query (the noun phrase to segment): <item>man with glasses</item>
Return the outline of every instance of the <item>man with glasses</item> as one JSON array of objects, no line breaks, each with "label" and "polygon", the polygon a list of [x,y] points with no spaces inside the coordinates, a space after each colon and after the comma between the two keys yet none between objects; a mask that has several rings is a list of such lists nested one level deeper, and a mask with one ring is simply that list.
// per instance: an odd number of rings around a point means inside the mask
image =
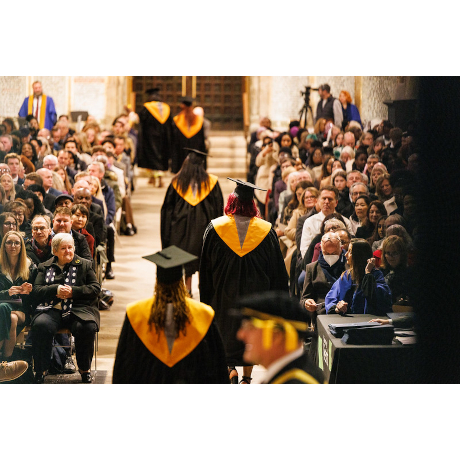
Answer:
[{"label": "man with glasses", "polygon": [[32,239],[25,243],[27,256],[37,265],[46,261],[53,257],[51,250],[51,221],[48,216],[38,215],[31,221],[32,235]]},{"label": "man with glasses", "polygon": [[[323,222],[324,218],[335,212],[336,207],[338,203],[339,192],[337,188],[333,186],[326,186],[321,189],[319,201],[321,209],[319,213],[313,215],[305,220],[302,232],[300,248],[301,254],[303,259],[312,240],[320,231],[322,222]],[[350,221],[344,217],[345,224],[349,232],[352,233],[352,229]]]}]

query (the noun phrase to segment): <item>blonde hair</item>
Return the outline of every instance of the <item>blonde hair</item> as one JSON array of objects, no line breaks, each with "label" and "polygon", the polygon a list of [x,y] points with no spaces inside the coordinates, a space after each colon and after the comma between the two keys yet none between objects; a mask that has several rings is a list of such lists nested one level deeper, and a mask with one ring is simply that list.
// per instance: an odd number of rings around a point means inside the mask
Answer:
[{"label": "blonde hair", "polygon": [[6,176],[7,176],[11,179],[12,185],[12,187],[9,193],[9,197],[7,199],[6,197],[7,193],[5,190],[5,202],[10,201],[14,201],[15,199],[15,193],[16,195],[15,187],[13,179],[11,175],[7,173],[5,173],[1,175],[0,180],[0,185],[2,185],[1,182],[1,177]]},{"label": "blonde hair", "polygon": [[[17,231],[11,230],[4,235],[1,246],[0,251],[0,266],[1,272],[5,275],[10,276],[13,281],[14,281],[20,277],[23,281],[27,281],[29,277],[29,270],[30,262],[27,256],[24,241],[22,235]],[[10,235],[14,235],[18,237],[20,241],[21,245],[21,249],[16,267],[12,267],[10,263],[8,255],[6,251],[6,241]]]}]

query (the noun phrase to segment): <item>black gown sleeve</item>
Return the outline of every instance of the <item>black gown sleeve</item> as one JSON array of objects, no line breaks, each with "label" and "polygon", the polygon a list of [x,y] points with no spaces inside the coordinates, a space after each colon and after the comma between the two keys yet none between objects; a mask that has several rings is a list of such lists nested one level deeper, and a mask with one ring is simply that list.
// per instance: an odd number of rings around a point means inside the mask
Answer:
[{"label": "black gown sleeve", "polygon": [[175,208],[176,202],[176,198],[178,198],[178,195],[171,183],[167,191],[161,210],[161,236],[162,248],[166,248],[170,246],[170,239],[172,227],[172,219]]},{"label": "black gown sleeve", "polygon": [[211,222],[206,229],[203,238],[203,245],[200,263],[199,276],[200,301],[208,305],[212,305],[212,299],[214,291],[212,265],[212,259],[211,257],[214,244],[213,242],[217,236],[217,234]]}]

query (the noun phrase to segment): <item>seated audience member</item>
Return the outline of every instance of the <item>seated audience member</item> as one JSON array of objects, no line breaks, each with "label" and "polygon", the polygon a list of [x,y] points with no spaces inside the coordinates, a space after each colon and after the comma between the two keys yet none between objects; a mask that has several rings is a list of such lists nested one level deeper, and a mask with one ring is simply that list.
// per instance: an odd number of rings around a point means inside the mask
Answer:
[{"label": "seated audience member", "polygon": [[3,239],[4,235],[8,232],[12,230],[17,231],[18,229],[18,225],[15,214],[8,212],[5,211],[0,214],[0,244]]},{"label": "seated audience member", "polygon": [[70,209],[73,205],[74,200],[73,196],[65,193],[63,193],[55,198],[55,206],[56,208],[61,207],[65,207]]},{"label": "seated audience member", "polygon": [[[295,209],[297,209],[300,203],[300,199],[304,190],[310,186],[311,182],[307,181],[299,181],[296,185],[291,199],[284,209],[282,218],[281,222],[285,227],[289,222]],[[284,228],[281,234],[284,235]]]},{"label": "seated audience member", "polygon": [[[65,169],[68,178],[72,185],[74,181],[74,177],[77,173],[76,170],[70,167],[70,159],[71,153],[68,152],[64,150],[60,150],[57,155],[58,165]],[[55,171],[57,166],[51,170]]]},{"label": "seated audience member", "polygon": [[57,207],[54,214],[53,227],[53,235],[61,233],[70,233],[74,240],[74,247],[75,255],[85,259],[91,262],[93,261],[93,259],[87,242],[85,236],[77,232],[71,230],[72,223],[71,220],[71,212],[70,208],[64,207]]},{"label": "seated audience member", "polygon": [[307,336],[309,318],[306,311],[299,304],[297,299],[291,299],[287,293],[274,291],[250,296],[245,296],[238,301],[239,312],[243,318],[240,328],[237,333],[237,338],[245,343],[244,360],[249,363],[260,364],[267,369],[262,383],[273,384],[313,384],[324,383],[324,377],[322,371],[313,363],[304,350],[303,343]]},{"label": "seated audience member", "polygon": [[307,170],[310,174],[313,182],[316,181],[316,174],[320,174],[323,161],[322,152],[323,152],[322,147],[322,143],[319,141],[312,141],[311,146],[309,150],[309,155],[305,164]]},{"label": "seated audience member", "polygon": [[[307,187],[301,194],[298,207],[293,212],[291,217],[284,231],[284,237],[289,240],[291,245],[288,249],[284,260],[288,274],[290,276],[291,264],[291,260],[297,249],[295,235],[296,237],[296,232],[297,222],[300,217],[310,211],[315,206],[320,192],[315,187]],[[304,183],[301,181],[298,186]]]},{"label": "seated audience member", "polygon": [[58,165],[54,170],[53,172],[57,173],[61,179],[64,185],[64,192],[69,194],[71,193],[72,185],[71,181],[70,181],[66,170],[67,169],[60,165]]},{"label": "seated audience member", "polygon": [[305,170],[296,171],[288,176],[287,189],[280,194],[279,203],[279,219],[281,220],[284,215],[284,211],[288,204],[293,198],[295,193],[295,189],[298,183],[302,181],[304,182],[304,187],[313,187],[313,183],[311,179],[311,175]]},{"label": "seated audience member", "polygon": [[[95,177],[88,175],[90,174],[85,172],[83,173],[79,173],[76,177],[77,179],[72,190],[72,195],[74,195],[76,191],[81,188],[89,189],[91,193],[92,202],[90,207],[90,211],[98,214],[105,219],[106,212],[105,201],[100,188],[100,184],[99,180]],[[102,201],[95,196],[97,195],[102,196]],[[81,176],[80,174],[85,174]]]},{"label": "seated audience member", "polygon": [[52,250],[54,257],[39,266],[33,290],[33,295],[38,304],[32,322],[33,344],[32,348],[36,373],[35,378],[35,383],[43,383],[50,365],[52,342],[54,336],[61,327],[68,327],[75,338],[76,356],[78,366],[83,383],[92,383],[91,364],[94,351],[94,341],[96,332],[99,328],[100,316],[97,306],[98,295],[101,288],[98,282],[90,261],[84,259],[75,253],[74,239],[66,232],[54,236],[52,242]]},{"label": "seated audience member", "polygon": [[0,248],[0,351],[2,355],[1,361],[11,361],[13,352],[16,342],[17,332],[21,332],[22,328],[30,323],[30,316],[32,312],[32,300],[30,295],[36,274],[36,266],[27,258],[26,251],[22,237],[17,231],[12,230],[6,233]]},{"label": "seated audience member", "polygon": [[92,195],[88,188],[81,187],[75,190],[74,201],[75,204],[80,204],[86,207],[88,211],[88,217],[86,226],[86,230],[94,237],[95,241],[95,247],[106,243],[107,233],[107,229],[102,216],[98,213],[93,211]]},{"label": "seated audience member", "polygon": [[26,205],[26,212],[25,217],[29,222],[37,215],[41,215],[45,214],[45,209],[42,203],[39,198],[36,194],[29,190],[22,190],[15,196],[15,201],[20,201]]},{"label": "seated audience member", "polygon": [[412,274],[407,263],[408,253],[406,245],[402,238],[396,235],[390,235],[383,240],[382,251],[381,268],[392,295],[392,305],[410,305],[410,287]]},{"label": "seated audience member", "polygon": [[32,238],[28,241],[25,244],[27,255],[37,266],[42,263],[48,260],[53,256],[51,250],[51,242],[52,238],[51,233],[52,232],[51,225],[51,221],[47,215],[37,215],[32,219],[31,224]]},{"label": "seated audience member", "polygon": [[296,281],[299,285],[300,289],[303,284],[305,273],[305,268],[307,264],[317,261],[321,250],[321,239],[324,234],[331,231],[335,232],[341,229],[347,229],[343,217],[343,216],[335,212],[325,217],[321,225],[319,233],[314,237],[305,255],[297,265],[298,271]]},{"label": "seated audience member", "polygon": [[349,269],[344,272],[334,284],[329,292],[326,296],[325,303],[327,314],[339,313],[343,315],[347,313],[356,314],[365,314],[384,315],[392,310],[391,291],[386,283],[382,272],[375,268],[375,262],[372,256],[372,251],[368,242],[360,239],[353,239],[350,244],[346,256]]},{"label": "seated audience member", "polygon": [[413,266],[415,262],[416,254],[416,249],[412,237],[408,233],[406,229],[402,225],[396,224],[390,225],[392,226],[387,226],[386,233],[386,237],[393,235],[399,236],[403,240],[406,247],[407,255],[407,261],[409,266]]},{"label": "seated audience member", "polygon": [[388,173],[386,168],[382,163],[378,162],[373,166],[372,171],[368,176],[369,178],[369,188],[372,193],[376,193],[376,186],[378,179]]},{"label": "seated audience member", "polygon": [[17,201],[12,201],[14,202],[9,202],[5,205],[4,210],[6,212],[10,212],[14,214],[16,218],[19,227],[18,230],[22,235],[25,241],[26,240],[31,238],[31,229],[30,222],[27,220],[26,215],[28,211],[27,206],[23,202]]},{"label": "seated audience member", "polygon": [[276,145],[277,143],[278,149],[276,150],[280,151],[280,149],[286,147],[290,149],[293,158],[298,158],[299,156],[299,152],[298,148],[295,144],[293,138],[291,134],[287,132],[282,132],[275,140]]},{"label": "seated audience member", "polygon": [[349,190],[347,186],[347,175],[345,171],[341,169],[337,169],[333,171],[331,178],[332,185],[338,189],[339,193],[339,198],[337,207],[336,211],[340,213],[344,210],[350,205]]},{"label": "seated audience member", "polygon": [[4,173],[0,178],[0,184],[3,188],[5,193],[5,201],[14,201],[15,197],[16,191],[11,175],[7,173]]},{"label": "seated audience member", "polygon": [[[52,208],[54,211],[54,197],[51,196],[53,195],[47,195],[42,186],[35,184],[31,184],[28,188],[27,190],[35,194],[43,205],[43,197],[45,196],[52,197],[53,201],[53,205]],[[44,206],[44,214],[48,216],[51,220],[53,217],[53,213],[48,209]]]},{"label": "seated audience member", "polygon": [[89,216],[89,212],[86,206],[82,204],[74,204],[71,209],[72,231],[80,233],[84,235],[88,244],[93,259],[95,255],[95,239],[85,228],[88,221]]},{"label": "seated audience member", "polygon": [[40,189],[32,189],[31,191],[35,193],[39,191],[40,193],[39,198],[45,208],[52,213],[54,211],[54,207],[55,196],[46,192],[43,186],[43,179],[39,174],[34,172],[26,175],[25,180],[23,186],[24,190],[28,190],[31,185],[36,185],[40,187]]},{"label": "seated audience member", "polygon": [[78,143],[76,139],[71,137],[66,140],[64,146],[65,151],[69,152],[69,167],[78,172],[83,171],[87,169],[87,163],[91,162],[89,155],[85,154],[81,154],[79,148]]},{"label": "seated audience member", "polygon": [[[367,210],[365,219],[362,223],[357,229],[355,234],[356,238],[368,239],[372,237],[374,230],[378,220],[383,216],[387,215],[386,209],[383,204],[379,200],[374,200],[369,203]],[[368,198],[363,196],[362,196],[357,199],[357,204],[359,200],[361,203],[362,200]]]},{"label": "seated audience member", "polygon": [[[311,325],[316,330],[316,319],[317,315],[326,313],[324,302],[327,294],[333,285],[345,270],[346,258],[339,235],[335,232],[328,231],[322,236],[321,243],[321,249],[318,260],[307,265],[305,269],[305,278],[303,284],[301,298],[301,302],[305,307],[311,319]],[[317,337],[313,337],[310,346],[310,356],[315,360],[317,353]]]},{"label": "seated audience member", "polygon": [[10,153],[4,157],[4,161],[10,169],[10,174],[12,178],[15,185],[22,185],[25,181],[19,175],[21,167],[21,160],[20,156],[15,153]]},{"label": "seated audience member", "polygon": [[[379,218],[374,228],[374,231],[371,237],[367,240],[371,245],[373,253],[376,258],[375,251],[380,248],[386,235],[385,221],[388,215],[384,215]],[[376,267],[379,268],[379,264],[376,263]],[[380,255],[379,258],[380,260]]]},{"label": "seated audience member", "polygon": [[363,173],[367,163],[368,157],[368,155],[366,150],[358,149],[355,154],[355,158],[353,163],[352,164],[351,170],[357,170]]},{"label": "seated audience member", "polygon": [[[303,227],[300,248],[300,250],[303,258],[312,240],[319,232],[321,225],[324,220],[324,218],[336,211],[335,210],[338,202],[338,190],[332,186],[326,186],[320,192],[320,198],[319,200],[321,208],[320,212],[306,219]],[[344,221],[348,231],[353,234],[351,224],[348,219],[344,217]]]},{"label": "seated audience member", "polygon": [[378,178],[375,184],[375,191],[380,201],[382,201],[386,209],[388,214],[390,214],[397,209],[397,205],[395,202],[392,186],[390,182],[390,175],[386,173]]},{"label": "seated audience member", "polygon": [[[61,192],[60,191],[52,187],[53,183],[53,171],[48,168],[44,167],[42,168],[37,170],[37,175],[38,173],[41,177],[43,182],[42,184],[44,189],[47,194],[52,194],[50,195],[57,196],[61,194]],[[51,155],[54,159],[55,157]],[[53,170],[54,168],[56,166],[53,166]]]}]

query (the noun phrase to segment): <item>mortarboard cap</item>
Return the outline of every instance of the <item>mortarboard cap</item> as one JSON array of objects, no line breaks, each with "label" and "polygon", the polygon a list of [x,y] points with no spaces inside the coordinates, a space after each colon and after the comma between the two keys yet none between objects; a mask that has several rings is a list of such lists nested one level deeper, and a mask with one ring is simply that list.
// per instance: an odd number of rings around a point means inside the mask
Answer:
[{"label": "mortarboard cap", "polygon": [[207,153],[194,149],[185,147],[184,150],[186,150],[190,152],[189,154],[193,152],[193,153],[201,155],[206,157],[210,157],[211,156]]},{"label": "mortarboard cap", "polygon": [[155,95],[160,92],[160,88],[159,87],[155,87],[153,88],[147,89],[145,92],[145,94],[150,95]]},{"label": "mortarboard cap", "polygon": [[160,283],[167,284],[172,284],[180,280],[183,275],[183,265],[188,263],[197,259],[197,257],[175,246],[171,246],[153,254],[143,257],[143,258],[157,265],[157,278]]},{"label": "mortarboard cap", "polygon": [[233,193],[242,201],[249,201],[253,200],[254,196],[254,190],[268,191],[258,187],[251,183],[240,180],[227,177],[229,180],[233,181],[238,184]]},{"label": "mortarboard cap", "polygon": [[271,348],[272,334],[274,326],[283,328],[286,335],[286,351],[294,351],[298,346],[298,339],[307,337],[311,335],[309,331],[310,318],[306,310],[300,306],[299,301],[295,298],[290,297],[289,294],[283,291],[270,291],[266,292],[248,295],[240,298],[236,303],[237,308],[230,311],[230,315],[248,318],[252,319],[255,326],[259,328],[263,329],[263,345],[267,349]]},{"label": "mortarboard cap", "polygon": [[187,106],[191,106],[194,100],[195,99],[189,96],[184,96],[180,98],[180,103],[182,103]]}]

